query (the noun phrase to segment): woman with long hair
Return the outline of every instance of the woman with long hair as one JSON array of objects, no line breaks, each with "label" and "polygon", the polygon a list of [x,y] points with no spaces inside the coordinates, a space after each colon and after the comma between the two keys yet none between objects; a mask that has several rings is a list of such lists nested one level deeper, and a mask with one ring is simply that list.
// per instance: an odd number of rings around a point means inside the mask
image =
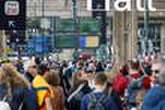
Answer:
[{"label": "woman with long hair", "polygon": [[59,72],[55,70],[50,70],[50,72],[48,72],[45,78],[46,78],[46,80],[50,86],[50,87],[52,91],[51,97],[50,98],[51,104],[53,108],[53,110],[65,110],[65,99],[64,92],[61,86],[60,85],[60,79]]},{"label": "woman with long hair", "polygon": [[67,101],[69,105],[68,109],[71,110],[80,110],[81,102],[83,96],[90,92],[91,92],[91,90],[89,86],[88,85],[87,77],[86,73],[84,73],[79,71],[79,72],[74,74],[72,80],[72,86],[70,94],[67,100]]},{"label": "woman with long hair", "polygon": [[6,64],[2,64],[0,68],[0,98],[1,102],[5,97],[7,99],[5,100],[9,103],[11,110],[37,110],[31,104],[36,102],[28,102],[27,96],[28,97],[29,97],[28,94],[30,85],[26,79],[21,75],[11,63],[4,63]]}]

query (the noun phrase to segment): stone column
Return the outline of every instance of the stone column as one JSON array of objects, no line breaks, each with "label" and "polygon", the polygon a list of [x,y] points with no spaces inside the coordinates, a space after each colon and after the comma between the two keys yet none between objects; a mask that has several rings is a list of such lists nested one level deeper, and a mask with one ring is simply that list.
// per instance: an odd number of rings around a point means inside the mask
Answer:
[{"label": "stone column", "polygon": [[120,60],[124,61],[123,60],[122,55],[122,49],[123,51],[122,47],[123,43],[121,39],[123,35],[123,18],[122,14],[124,13],[118,12],[114,12],[113,21],[113,45],[115,57],[115,59]]},{"label": "stone column", "polygon": [[127,21],[132,23],[129,24],[131,24],[130,29],[128,33],[129,33],[130,42],[129,47],[130,47],[129,50],[131,52],[127,52],[129,53],[128,57],[129,55],[129,59],[130,57],[131,59],[136,57],[138,54],[138,13],[136,7],[136,1],[134,0],[132,0],[132,8],[133,6],[132,11],[130,14],[130,16],[131,17],[127,16],[132,19],[132,20]]},{"label": "stone column", "polygon": [[[129,12],[128,11],[122,12],[114,12],[113,21],[113,45],[115,52],[115,56],[117,60],[124,63],[125,62],[130,59],[135,58],[133,57],[137,56],[138,45],[137,44],[137,39],[138,21],[138,17],[137,12],[134,7],[133,10]],[[134,5],[135,7],[135,4]]]},{"label": "stone column", "polygon": [[130,59],[135,58],[137,56],[138,52],[138,34],[137,36],[138,28],[138,18],[137,13],[134,9],[132,12],[127,12],[127,21],[126,26],[128,41],[126,44],[127,46],[127,58]]},{"label": "stone column", "polygon": [[160,37],[161,40],[161,52],[164,53],[165,51],[165,25],[164,23],[161,27],[161,36],[160,34],[161,38]]}]

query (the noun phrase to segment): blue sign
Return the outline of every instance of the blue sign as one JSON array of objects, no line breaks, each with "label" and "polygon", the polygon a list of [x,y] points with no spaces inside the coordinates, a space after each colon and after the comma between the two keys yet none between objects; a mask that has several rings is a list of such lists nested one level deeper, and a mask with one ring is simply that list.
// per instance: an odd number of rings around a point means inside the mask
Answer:
[{"label": "blue sign", "polygon": [[52,48],[51,37],[47,36],[31,36],[28,42],[28,53],[31,54],[44,54],[50,52]]},{"label": "blue sign", "polygon": [[99,37],[97,36],[80,36],[79,39],[79,47],[82,48],[97,48],[99,45]]},{"label": "blue sign", "polygon": [[85,48],[86,46],[86,37],[84,36],[80,36],[79,39],[79,47],[81,48]]}]

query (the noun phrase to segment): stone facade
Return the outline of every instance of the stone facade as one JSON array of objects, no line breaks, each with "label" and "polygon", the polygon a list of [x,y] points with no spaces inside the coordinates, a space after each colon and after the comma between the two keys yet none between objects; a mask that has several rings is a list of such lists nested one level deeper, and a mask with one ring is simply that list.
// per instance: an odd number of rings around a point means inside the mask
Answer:
[{"label": "stone facade", "polygon": [[[58,16],[66,18],[71,18],[72,16],[72,0],[46,0],[44,1],[44,5],[43,4],[43,0],[28,0],[29,2],[27,4],[27,16],[29,17],[42,16],[43,12],[42,13],[43,9],[44,6],[44,14],[46,16]],[[77,0],[77,12],[78,16],[91,16],[91,12],[87,11],[86,8],[86,0]]]},{"label": "stone facade", "polygon": [[[118,12],[111,10],[110,12],[106,12],[108,13],[108,17],[111,17],[113,21],[113,27],[114,27],[112,31],[113,33],[113,43],[115,50],[116,56],[122,60],[123,62],[136,56],[137,54],[137,47],[138,49],[137,42],[138,24],[144,22],[144,13],[142,12],[137,12],[134,8],[133,12]],[[72,0],[45,0],[43,5],[42,6],[43,0],[28,0],[29,2],[27,6],[27,16],[30,17],[42,16],[43,14],[46,16],[58,16],[64,18],[71,18],[72,16]],[[161,51],[165,51],[164,44],[165,46],[165,0],[153,0],[154,2],[154,6],[159,10],[155,12],[150,12],[150,23],[159,24],[161,25]],[[87,11],[86,0],[76,0],[77,2],[77,15],[80,16],[91,16],[92,13],[89,11]],[[135,3],[134,0],[132,0],[132,1],[135,7]],[[43,7],[44,5],[44,13],[41,11],[43,11]],[[114,3],[110,2],[112,3],[110,6]]]}]

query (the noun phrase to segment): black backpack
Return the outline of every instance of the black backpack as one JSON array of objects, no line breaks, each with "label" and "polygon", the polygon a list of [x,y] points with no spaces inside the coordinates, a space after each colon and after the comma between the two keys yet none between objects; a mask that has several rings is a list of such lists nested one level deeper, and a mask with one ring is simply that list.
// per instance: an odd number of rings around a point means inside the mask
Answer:
[{"label": "black backpack", "polygon": [[110,97],[106,95],[102,95],[98,100],[94,94],[89,94],[89,96],[88,96],[90,101],[88,105],[87,110],[106,110],[106,102],[108,101],[108,97]]}]

